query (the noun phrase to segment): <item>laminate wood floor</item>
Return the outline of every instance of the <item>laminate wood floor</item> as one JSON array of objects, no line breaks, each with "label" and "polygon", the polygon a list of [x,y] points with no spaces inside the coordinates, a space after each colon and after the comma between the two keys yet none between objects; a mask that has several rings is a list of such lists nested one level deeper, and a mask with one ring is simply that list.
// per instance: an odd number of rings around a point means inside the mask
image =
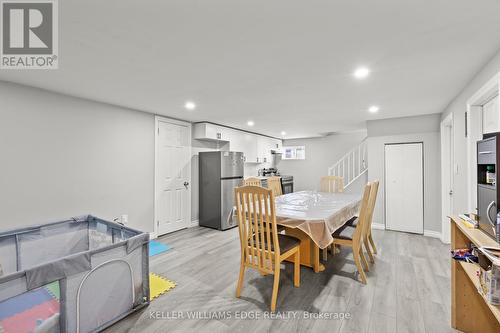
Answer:
[{"label": "laminate wood floor", "polygon": [[[277,309],[284,318],[269,318],[269,307],[273,280],[273,276],[262,276],[254,270],[247,269],[241,299],[235,298],[235,288],[239,270],[240,250],[237,228],[223,232],[201,227],[194,227],[161,237],[159,241],[167,243],[174,249],[151,258],[150,270],[176,282],[176,288],[155,300],[146,308],[124,319],[106,330],[106,332],[318,332],[455,332],[450,326],[450,263],[449,246],[443,244],[437,239],[397,232],[374,230],[373,235],[379,251],[367,275],[368,285],[363,285],[356,280],[356,270],[350,249],[342,248],[340,253],[328,258],[325,271],[317,274],[304,266],[301,270],[301,288],[293,288],[293,264],[283,264],[281,274]],[[340,314],[349,313],[351,318],[339,319]],[[331,319],[320,318],[329,314]]]}]

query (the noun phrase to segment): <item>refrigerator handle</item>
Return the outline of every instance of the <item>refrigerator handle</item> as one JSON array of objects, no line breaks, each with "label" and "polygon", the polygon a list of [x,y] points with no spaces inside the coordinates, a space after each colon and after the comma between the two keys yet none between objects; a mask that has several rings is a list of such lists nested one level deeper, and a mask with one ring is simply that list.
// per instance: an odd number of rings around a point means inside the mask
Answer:
[{"label": "refrigerator handle", "polygon": [[487,218],[491,225],[492,224],[494,227],[496,224],[496,223],[494,220],[493,222],[490,215],[490,211],[493,206],[497,206],[496,205],[495,201],[493,201],[488,205],[486,213],[487,214]]},{"label": "refrigerator handle", "polygon": [[232,224],[233,217],[234,215],[235,207],[231,207],[233,208],[231,209],[229,215],[228,213],[227,221],[227,225],[231,226]]}]

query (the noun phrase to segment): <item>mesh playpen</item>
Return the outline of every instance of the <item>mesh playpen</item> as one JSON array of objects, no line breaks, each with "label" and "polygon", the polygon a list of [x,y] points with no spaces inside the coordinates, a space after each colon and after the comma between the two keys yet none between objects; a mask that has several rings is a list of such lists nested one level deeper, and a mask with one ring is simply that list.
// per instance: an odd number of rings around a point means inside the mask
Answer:
[{"label": "mesh playpen", "polygon": [[19,229],[0,233],[0,331],[5,333],[16,332],[50,333],[57,332],[96,332],[105,328],[149,303],[149,277],[148,246],[149,234],[94,217],[89,215],[58,222]]}]

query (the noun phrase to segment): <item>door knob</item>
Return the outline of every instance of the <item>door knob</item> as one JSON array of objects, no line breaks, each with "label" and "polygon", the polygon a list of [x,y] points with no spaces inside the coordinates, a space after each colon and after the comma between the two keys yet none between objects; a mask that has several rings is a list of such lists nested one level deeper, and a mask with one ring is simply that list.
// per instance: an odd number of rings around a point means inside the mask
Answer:
[{"label": "door knob", "polygon": [[183,185],[186,187],[189,185],[189,182],[185,181]]}]

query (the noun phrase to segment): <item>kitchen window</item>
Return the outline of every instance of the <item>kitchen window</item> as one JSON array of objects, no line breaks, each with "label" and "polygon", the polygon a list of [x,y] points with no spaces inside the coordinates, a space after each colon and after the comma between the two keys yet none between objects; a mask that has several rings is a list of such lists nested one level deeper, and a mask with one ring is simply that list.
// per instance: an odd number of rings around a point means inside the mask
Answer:
[{"label": "kitchen window", "polygon": [[305,146],[285,146],[287,147],[283,147],[283,151],[282,158],[284,160],[305,160]]}]

